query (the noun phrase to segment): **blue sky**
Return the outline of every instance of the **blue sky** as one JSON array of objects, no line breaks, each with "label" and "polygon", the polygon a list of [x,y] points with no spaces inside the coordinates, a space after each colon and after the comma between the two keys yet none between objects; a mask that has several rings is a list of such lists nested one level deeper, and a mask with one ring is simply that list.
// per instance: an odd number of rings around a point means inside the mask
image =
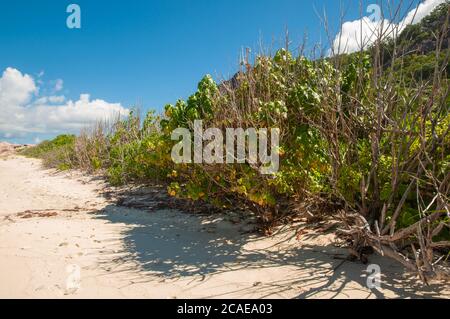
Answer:
[{"label": "blue sky", "polygon": [[[30,74],[36,74],[43,70],[47,79],[63,78],[69,95],[77,95],[81,92],[87,92],[104,99],[129,105],[141,101],[148,107],[157,107],[189,94],[203,75],[207,73],[228,76],[237,70],[239,53],[242,46],[258,47],[258,41],[261,36],[269,46],[273,38],[279,41],[283,36],[285,27],[289,27],[293,39],[298,43],[306,30],[314,31],[313,37],[317,39],[316,31],[321,27],[314,11],[313,2],[295,0],[243,0],[213,1],[209,0],[113,1],[96,0],[84,1],[19,1],[2,2],[0,12],[0,38],[4,49],[0,50],[0,70],[11,66]],[[66,27],[66,6],[72,2],[80,5],[82,14],[82,29],[72,31]],[[320,8],[324,3],[331,12],[338,10],[338,0],[316,1],[316,6]]]},{"label": "blue sky", "polygon": [[[289,29],[293,47],[299,45],[306,31],[310,44],[326,39],[316,12],[325,10],[333,26],[337,28],[340,8],[346,8],[346,21],[355,20],[361,15],[358,1],[317,0],[313,1],[295,0],[228,0],[224,1],[204,0],[127,0],[88,0],[50,0],[30,1],[16,0],[0,2],[0,74],[9,67],[18,70],[22,76],[26,74],[33,78],[36,88],[33,92],[33,99],[53,95],[64,96],[66,100],[78,101],[83,93],[90,94],[90,98],[116,103],[126,108],[139,103],[143,108],[161,110],[166,103],[173,103],[179,98],[185,98],[193,92],[202,76],[208,73],[216,78],[232,76],[238,69],[239,54],[243,47],[250,47],[257,51],[261,39],[266,48],[282,46],[285,29]],[[71,2],[81,6],[81,30],[68,29],[66,25],[66,8]],[[6,134],[3,128],[3,139],[0,121],[0,139],[15,141],[29,140],[34,135],[50,136],[58,133],[56,129],[38,133]],[[364,1],[369,4],[375,1]]]}]

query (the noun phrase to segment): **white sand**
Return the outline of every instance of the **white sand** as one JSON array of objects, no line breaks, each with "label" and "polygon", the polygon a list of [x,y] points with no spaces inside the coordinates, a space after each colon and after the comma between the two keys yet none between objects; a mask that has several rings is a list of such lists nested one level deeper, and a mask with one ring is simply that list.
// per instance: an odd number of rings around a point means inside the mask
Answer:
[{"label": "white sand", "polygon": [[[444,285],[423,288],[415,277],[402,277],[403,269],[390,260],[374,256],[370,262],[380,264],[382,272],[381,290],[372,290],[366,287],[366,265],[346,262],[335,270],[342,261],[333,259],[334,254],[347,252],[332,245],[333,236],[306,235],[299,242],[290,230],[270,239],[240,234],[240,225],[232,225],[220,217],[200,217],[173,211],[146,212],[116,207],[100,196],[98,190],[103,187],[102,183],[76,174],[58,173],[40,168],[40,161],[16,157],[0,160],[0,298],[242,298],[321,298],[450,297]],[[57,214],[56,216],[42,217],[37,213],[29,218],[22,218],[17,214],[28,210]]]}]

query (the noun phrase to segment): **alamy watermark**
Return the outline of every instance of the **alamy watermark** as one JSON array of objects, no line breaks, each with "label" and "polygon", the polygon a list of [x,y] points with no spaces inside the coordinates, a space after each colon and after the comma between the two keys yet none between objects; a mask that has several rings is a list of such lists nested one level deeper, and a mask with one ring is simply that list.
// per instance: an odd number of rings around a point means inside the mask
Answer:
[{"label": "alamy watermark", "polygon": [[71,4],[67,6],[66,11],[66,12],[71,14],[67,17],[66,22],[67,28],[72,29],[80,29],[81,27],[81,9],[79,5],[77,4]]},{"label": "alamy watermark", "polygon": [[[66,20],[66,24],[69,29],[81,29],[81,7],[77,4],[69,4],[66,9],[66,13],[70,13]],[[379,4],[369,4],[367,7],[366,12],[371,14],[368,17],[370,21],[375,22],[380,22],[382,19],[382,10]]]},{"label": "alamy watermark", "polygon": [[68,275],[66,279],[66,293],[69,294],[73,294],[77,292],[77,291],[81,289],[81,269],[79,265],[73,264],[72,265],[68,265],[66,268],[66,273],[67,271]]},{"label": "alamy watermark", "polygon": [[375,264],[371,264],[367,267],[366,271],[368,274],[366,281],[366,284],[369,289],[380,289],[381,287],[381,268],[379,265]]},{"label": "alamy watermark", "polygon": [[369,17],[368,17],[370,21],[375,22],[380,22],[382,19],[382,11],[380,5],[376,4],[369,4],[366,10],[367,13],[370,13]]},{"label": "alamy watermark", "polygon": [[175,141],[182,140],[173,147],[171,155],[174,162],[178,164],[189,164],[193,163],[200,164],[232,164],[236,163],[240,164],[247,163],[251,165],[258,166],[261,173],[267,175],[276,173],[279,169],[279,146],[280,130],[277,128],[270,129],[270,155],[269,153],[268,140],[269,130],[265,128],[258,129],[252,128],[245,129],[241,128],[227,128],[225,131],[225,146],[223,131],[217,128],[210,128],[203,130],[203,120],[195,120],[194,126],[193,138],[190,130],[186,128],[178,128],[173,131],[170,138]]}]

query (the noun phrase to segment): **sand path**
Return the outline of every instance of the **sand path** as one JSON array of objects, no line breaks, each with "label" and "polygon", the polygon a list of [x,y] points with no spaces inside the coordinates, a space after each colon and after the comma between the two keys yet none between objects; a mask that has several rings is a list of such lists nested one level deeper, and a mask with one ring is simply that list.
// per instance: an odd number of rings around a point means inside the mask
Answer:
[{"label": "sand path", "polygon": [[306,235],[299,242],[290,230],[269,239],[242,233],[242,226],[230,223],[225,216],[201,217],[170,210],[149,212],[118,207],[104,199],[99,192],[104,186],[101,181],[96,181],[75,173],[59,173],[41,168],[40,161],[15,156],[0,160],[0,298],[248,298],[372,298],[395,297],[450,297],[443,285],[423,288],[415,278],[401,277],[402,269],[392,261],[376,256],[370,261],[381,266],[382,274],[381,289],[366,288],[366,265],[338,261],[332,257],[345,251],[332,245],[332,236]]}]

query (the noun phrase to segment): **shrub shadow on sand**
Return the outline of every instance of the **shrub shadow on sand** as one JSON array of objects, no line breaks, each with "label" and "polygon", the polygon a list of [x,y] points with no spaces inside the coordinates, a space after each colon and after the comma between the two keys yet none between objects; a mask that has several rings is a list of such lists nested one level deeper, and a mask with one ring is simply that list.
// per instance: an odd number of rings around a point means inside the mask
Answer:
[{"label": "shrub shadow on sand", "polygon": [[[96,214],[96,218],[106,220],[111,223],[127,225],[122,233],[123,251],[116,253],[120,257],[105,259],[104,264],[109,266],[126,265],[125,270],[122,266],[119,271],[132,271],[152,275],[146,277],[150,282],[156,277],[166,280],[178,280],[192,277],[197,288],[208,281],[208,278],[236,272],[237,280],[248,281],[245,277],[246,271],[275,270],[290,266],[291,271],[274,279],[268,277],[256,282],[250,282],[243,288],[236,289],[233,285],[221,292],[204,296],[210,298],[226,298],[228,294],[247,296],[255,294],[268,298],[290,296],[298,298],[341,298],[352,297],[359,288],[361,298],[386,298],[386,291],[400,298],[435,298],[446,297],[440,293],[444,286],[438,285],[425,287],[415,278],[405,278],[402,267],[380,256],[373,256],[370,262],[380,264],[382,270],[381,291],[366,288],[366,265],[342,261],[333,257],[339,254],[344,255],[346,250],[331,246],[304,245],[285,250],[277,248],[277,242],[273,245],[257,245],[268,239],[243,232],[241,226],[232,224],[222,217],[187,214],[174,210],[163,210],[150,211],[131,209],[111,205]],[[290,240],[289,236],[280,236],[279,244]]]}]

